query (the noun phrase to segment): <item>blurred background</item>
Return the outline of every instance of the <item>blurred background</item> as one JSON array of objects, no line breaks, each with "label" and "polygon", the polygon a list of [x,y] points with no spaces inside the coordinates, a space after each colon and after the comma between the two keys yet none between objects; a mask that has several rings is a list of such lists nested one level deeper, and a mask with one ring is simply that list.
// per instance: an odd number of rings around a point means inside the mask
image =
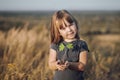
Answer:
[{"label": "blurred background", "polygon": [[119,80],[120,78],[120,0],[80,0],[76,1],[70,0],[36,0],[0,0],[0,80],[52,80],[54,72],[49,69],[48,64],[48,60],[50,41],[49,33],[50,31],[50,23],[51,17],[55,11],[59,10],[64,9],[68,10],[77,20],[79,25],[80,31],[79,29],[81,39],[85,40],[87,43],[90,51],[88,55],[88,63],[84,74],[85,80]]}]

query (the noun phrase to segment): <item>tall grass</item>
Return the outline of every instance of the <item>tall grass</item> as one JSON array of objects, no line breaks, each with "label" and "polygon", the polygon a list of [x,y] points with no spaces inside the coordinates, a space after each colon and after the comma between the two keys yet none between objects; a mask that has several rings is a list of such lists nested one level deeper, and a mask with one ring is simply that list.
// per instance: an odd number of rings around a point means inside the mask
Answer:
[{"label": "tall grass", "polygon": [[[13,28],[6,33],[0,31],[0,80],[52,80],[53,74],[53,73],[48,67],[48,63],[49,43],[49,32],[47,28],[45,27],[34,27],[31,29],[27,29],[26,25],[23,29],[17,29]],[[86,80],[118,80],[120,76],[120,72],[119,74],[120,68],[120,63],[119,65],[120,60],[120,56],[119,51],[120,53],[119,47],[120,49],[120,44],[119,42],[115,44],[111,47],[103,47],[99,46],[97,42],[95,44],[95,41],[87,40],[88,44],[89,44],[90,52],[88,55],[88,65],[86,66],[86,70],[84,75]]]},{"label": "tall grass", "polygon": [[[119,80],[120,76],[120,66],[119,61],[120,63],[120,57],[119,59],[120,55],[119,53],[120,51],[120,44],[119,40],[116,42],[105,41],[101,42],[104,44],[102,46],[100,41],[95,38],[97,37],[93,38],[93,40],[88,39],[90,40],[88,40],[86,39],[89,44],[89,47],[91,51],[90,52],[88,55],[88,63],[86,67],[85,73],[84,75],[86,80]],[[118,37],[120,38],[119,35]],[[111,37],[113,37],[112,35]],[[108,44],[109,43],[111,44]]]},{"label": "tall grass", "polygon": [[[49,45],[50,43],[48,24],[46,25],[45,26],[47,19],[46,16],[44,20],[40,21],[40,24],[36,23],[39,25],[30,25],[30,23],[29,22],[24,24],[22,27],[23,28],[16,27],[18,28],[11,28],[8,30],[6,32],[1,30],[0,33],[0,80],[52,80],[54,72],[49,69],[48,66]],[[95,21],[88,17],[88,19],[87,20],[84,16],[76,19],[81,19],[79,23],[81,23],[81,29],[80,34],[83,39],[85,39],[88,44],[90,51],[88,55],[88,63],[84,74],[85,80],[119,80],[120,78],[120,53],[119,55],[120,49],[120,44],[119,40],[120,38],[116,41],[110,40],[104,41],[104,38],[102,38],[103,41],[98,40],[96,36],[92,35],[94,33],[94,29],[99,32],[99,30],[102,34],[107,32],[115,34],[115,35],[118,34],[118,38],[119,36],[119,18],[117,17],[115,17],[116,21],[114,19],[114,17],[111,18],[113,22],[115,21],[117,27],[115,28],[111,25],[109,29],[105,27],[108,23],[109,25],[108,21],[104,20],[107,22],[105,24],[104,21],[100,22],[99,21],[105,18],[99,17],[95,17]],[[96,19],[100,26],[104,27],[105,28],[96,27],[97,23],[96,22],[95,23]],[[87,32],[92,34],[86,34]],[[113,38],[113,36],[109,36],[112,37],[109,39]],[[36,21],[39,22],[39,20]],[[95,25],[94,26],[94,27],[91,26]],[[33,22],[32,20],[31,23]],[[91,22],[88,21],[93,21]]]},{"label": "tall grass", "polygon": [[26,26],[22,29],[17,29],[13,28],[6,33],[0,31],[0,80],[44,80],[46,77],[48,69],[47,63],[49,47],[49,43],[48,30],[44,28],[46,27],[40,27],[42,26],[35,27],[29,30],[28,31],[27,26]]}]

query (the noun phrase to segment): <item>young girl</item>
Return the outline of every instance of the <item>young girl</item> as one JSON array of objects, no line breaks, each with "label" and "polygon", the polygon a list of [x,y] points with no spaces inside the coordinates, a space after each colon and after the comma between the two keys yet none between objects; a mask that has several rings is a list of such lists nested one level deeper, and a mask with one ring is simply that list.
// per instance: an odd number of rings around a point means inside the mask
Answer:
[{"label": "young girl", "polygon": [[83,80],[83,74],[85,67],[87,63],[87,54],[89,50],[88,49],[87,45],[85,41],[79,39],[78,31],[78,27],[77,22],[75,19],[68,11],[64,10],[60,10],[60,11],[55,12],[53,16],[52,15],[51,26],[51,43],[49,57],[49,65],[50,69],[54,70],[55,72],[54,76],[54,80]]}]

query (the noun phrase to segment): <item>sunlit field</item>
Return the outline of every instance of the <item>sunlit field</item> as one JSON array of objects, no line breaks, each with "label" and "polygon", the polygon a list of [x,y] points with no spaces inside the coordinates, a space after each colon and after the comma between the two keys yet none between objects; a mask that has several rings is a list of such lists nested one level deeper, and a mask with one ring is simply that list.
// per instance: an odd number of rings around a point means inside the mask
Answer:
[{"label": "sunlit field", "polygon": [[[52,80],[54,72],[49,69],[48,64],[48,60],[50,41],[50,29],[49,31],[50,26],[50,22],[53,12],[25,12],[27,13],[21,12],[0,12],[0,80]],[[80,38],[86,41],[88,45],[90,51],[88,55],[88,63],[84,74],[85,80],[119,80],[120,78],[120,12],[99,12],[95,13],[83,12],[74,12],[72,13],[77,20],[79,25],[79,30]]]}]

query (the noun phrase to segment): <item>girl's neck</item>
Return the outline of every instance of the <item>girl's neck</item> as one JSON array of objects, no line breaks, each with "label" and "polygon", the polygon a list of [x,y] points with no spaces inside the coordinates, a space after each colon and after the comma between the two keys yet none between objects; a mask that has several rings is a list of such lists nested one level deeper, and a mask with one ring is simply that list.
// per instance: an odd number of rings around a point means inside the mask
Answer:
[{"label": "girl's neck", "polygon": [[76,38],[72,39],[64,39],[65,42],[71,42],[77,40]]}]

